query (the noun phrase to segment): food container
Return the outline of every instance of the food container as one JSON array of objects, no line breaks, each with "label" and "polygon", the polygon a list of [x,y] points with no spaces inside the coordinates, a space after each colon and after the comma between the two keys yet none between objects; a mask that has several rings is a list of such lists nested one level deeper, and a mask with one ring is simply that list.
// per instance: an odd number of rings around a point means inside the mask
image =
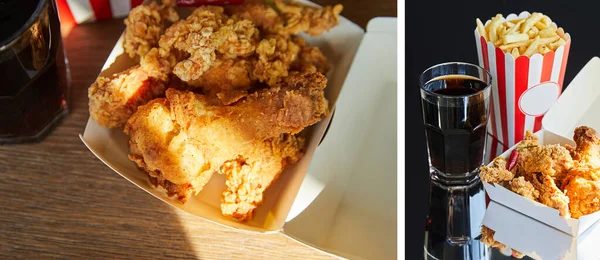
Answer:
[{"label": "food container", "polygon": [[[492,75],[492,97],[490,101],[490,120],[488,126],[488,132],[492,137],[486,148],[486,162],[488,162],[516,143],[521,141],[527,130],[537,133],[542,127],[542,119],[544,115],[557,99],[561,92],[566,68],[571,40],[567,41],[565,45],[545,54],[535,54],[530,57],[522,55],[515,59],[509,52],[505,53],[491,42],[486,42],[475,28],[474,34],[478,53],[479,65],[487,69]],[[529,13],[523,12],[518,15],[512,14],[506,16],[505,20],[512,20],[527,17]],[[490,23],[489,19],[485,24]]]},{"label": "food container", "polygon": [[598,252],[597,243],[600,239],[600,222],[596,222],[584,233],[579,236],[574,237],[526,216],[518,212],[492,201],[488,206],[484,217],[483,224],[495,231],[494,238],[495,240],[536,260],[554,259],[559,260],[587,260],[598,259]]},{"label": "food container", "polygon": [[[374,259],[388,259],[396,257],[396,94],[397,89],[396,68],[396,22],[396,18],[375,18],[368,23],[366,34],[359,26],[340,16],[340,24],[322,36],[308,38],[309,43],[320,47],[332,65],[326,95],[336,112],[311,128],[306,155],[294,166],[285,170],[267,191],[263,205],[257,208],[251,221],[243,223],[222,215],[220,209],[221,193],[225,186],[224,176],[216,174],[197,196],[192,196],[185,205],[174,199],[168,198],[163,190],[157,189],[149,182],[147,176],[128,159],[127,136],[119,129],[108,129],[99,126],[90,118],[81,139],[96,156],[113,170],[143,190],[168,204],[209,221],[243,231],[262,233],[281,233],[309,246],[338,257]],[[135,64],[123,51],[121,37],[104,65],[101,75],[108,75],[123,70]]]},{"label": "food container", "polygon": [[[600,110],[600,88],[597,86],[600,82],[600,58],[595,57],[590,60],[569,85],[561,96],[543,118],[541,130],[534,134],[539,137],[541,145],[552,144],[567,144],[574,145],[572,139],[575,127],[583,125],[600,130],[600,123],[595,112]],[[549,207],[521,196],[499,185],[484,183],[484,187],[492,201],[505,206],[542,224],[558,231],[557,235],[546,237],[549,241],[554,237],[558,241],[564,241],[561,248],[571,248],[566,243],[575,243],[579,245],[585,237],[600,236],[600,228],[593,228],[600,219],[600,212],[583,216],[578,219],[567,219],[560,216],[558,210]],[[493,215],[488,209],[483,224],[498,232],[506,232],[513,225],[521,225],[502,217],[488,217]],[[512,248],[519,240],[514,234],[498,241]],[[516,145],[500,155],[507,159]],[[555,250],[554,244],[548,243],[544,250]],[[560,233],[569,236],[571,240],[561,240]],[[569,258],[567,259],[589,259],[589,258]],[[545,259],[558,259],[550,257]],[[535,237],[541,237],[540,233]],[[519,251],[518,247],[514,248]]]}]

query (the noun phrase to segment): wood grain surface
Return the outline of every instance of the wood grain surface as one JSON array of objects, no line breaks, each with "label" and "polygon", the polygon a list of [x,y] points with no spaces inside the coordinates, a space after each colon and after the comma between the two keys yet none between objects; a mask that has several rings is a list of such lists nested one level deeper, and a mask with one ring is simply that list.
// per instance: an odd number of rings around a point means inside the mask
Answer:
[{"label": "wood grain surface", "polygon": [[[123,21],[119,19],[77,26],[63,37],[72,73],[71,101],[71,112],[53,132],[41,143],[0,146],[0,259],[46,259],[50,258],[65,259],[264,259],[331,259],[327,255],[298,243],[282,235],[274,234],[267,235],[243,233],[208,222],[163,203],[127,181],[100,162],[79,140],[78,134],[82,133],[89,115],[88,108],[87,88],[94,81],[110,51],[124,28]],[[396,16],[396,2],[392,0],[364,1],[360,0],[338,1],[317,1],[321,5],[339,2],[344,5],[343,15],[364,28],[371,18],[379,16]]]}]

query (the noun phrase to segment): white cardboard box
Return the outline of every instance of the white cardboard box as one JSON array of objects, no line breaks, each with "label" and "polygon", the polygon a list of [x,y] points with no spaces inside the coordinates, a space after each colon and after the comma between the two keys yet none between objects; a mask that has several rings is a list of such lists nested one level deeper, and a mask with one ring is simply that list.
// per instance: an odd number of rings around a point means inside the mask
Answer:
[{"label": "white cardboard box", "polygon": [[[550,110],[546,114],[542,122],[543,129],[535,133],[540,139],[541,144],[575,144],[572,140],[574,129],[578,126],[585,125],[600,130],[600,122],[597,118],[596,111],[600,111],[600,61],[599,57],[593,57],[577,75]],[[543,240],[567,241],[563,239],[562,235],[568,236],[570,240],[564,243],[574,243],[577,252],[582,252],[578,245],[592,237],[596,236],[600,238],[598,225],[600,218],[600,212],[593,213],[576,219],[566,219],[560,216],[557,210],[523,197],[499,185],[484,183],[485,188],[491,200],[531,218],[544,227],[551,227],[558,232],[549,232]],[[504,217],[493,217],[494,213],[488,208],[483,224],[497,231],[495,238],[503,237],[501,242],[520,251],[517,247],[524,243],[521,238],[513,233],[516,223]],[[554,245],[548,242],[545,247],[537,247],[539,251],[531,250],[539,254],[546,251],[553,252],[561,248],[572,248],[566,244]],[[600,249],[595,248],[594,258],[570,252],[567,259],[600,259]],[[514,146],[500,156],[507,158],[515,147]],[[522,252],[528,254],[525,247]],[[542,259],[559,259],[545,257]],[[526,226],[519,223],[519,227]],[[540,232],[537,236],[541,236]]]},{"label": "white cardboard box", "polygon": [[600,259],[598,244],[600,240],[600,221],[594,224],[578,237],[574,237],[542,223],[520,213],[495,202],[491,201],[486,211],[483,224],[496,231],[493,239],[529,256],[534,259],[547,259],[556,260],[560,259],[595,260]]},{"label": "white cardboard box", "polygon": [[[105,164],[135,185],[168,204],[212,222],[244,231],[265,233],[280,232],[300,242],[338,257],[358,259],[391,259],[396,257],[396,116],[397,106],[396,18],[375,18],[368,23],[366,33],[358,26],[341,16],[339,25],[320,37],[311,37],[307,39],[309,43],[320,47],[332,65],[326,95],[332,107],[335,105],[335,117],[329,117],[312,127],[306,155],[294,167],[288,168],[266,192],[264,204],[256,209],[254,219],[245,223],[240,223],[221,214],[219,205],[222,191],[225,185],[223,176],[215,174],[199,195],[190,198],[185,205],[167,197],[163,190],[155,189],[148,181],[146,175],[127,159],[128,150],[127,137],[120,129],[108,129],[99,126],[89,118],[84,134],[80,137],[87,147]],[[124,70],[134,64],[123,52],[121,38],[115,46],[102,70],[101,75],[107,75]],[[323,140],[319,143],[329,123],[329,128]]]}]

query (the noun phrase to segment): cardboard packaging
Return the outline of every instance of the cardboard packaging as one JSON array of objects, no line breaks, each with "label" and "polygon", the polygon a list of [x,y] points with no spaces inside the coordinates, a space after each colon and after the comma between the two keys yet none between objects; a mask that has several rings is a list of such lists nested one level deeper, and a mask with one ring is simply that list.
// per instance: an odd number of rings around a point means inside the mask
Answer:
[{"label": "cardboard packaging", "polygon": [[[597,248],[590,251],[579,247],[588,243],[589,237],[600,237],[600,228],[597,227],[600,219],[600,212],[598,212],[583,216],[578,219],[567,219],[560,216],[557,210],[537,202],[525,198],[499,185],[484,183],[484,187],[492,201],[530,218],[540,224],[527,227],[533,229],[538,240],[547,241],[557,240],[552,243],[547,243],[539,246],[536,252],[540,257],[543,251],[549,254],[560,248],[568,249],[567,259],[596,259],[600,253]],[[566,144],[575,145],[572,140],[574,129],[578,126],[584,125],[600,130],[600,120],[597,120],[596,111],[600,110],[600,89],[597,85],[600,81],[600,58],[595,57],[590,60],[569,85],[561,96],[547,113],[542,121],[542,129],[534,134],[539,137],[541,145],[552,144]],[[508,233],[513,235],[502,236],[504,241],[497,240],[524,253],[517,247],[522,241],[510,229],[521,230],[525,224],[521,224],[504,217],[494,217],[489,207],[483,224],[497,231]],[[544,231],[542,229],[536,230],[535,227],[540,225],[553,228],[557,232],[535,233]],[[500,155],[507,158],[515,147],[514,146]],[[574,247],[577,253],[572,256]],[[544,259],[560,259],[551,257]],[[592,252],[583,254],[580,252]],[[569,239],[562,237],[566,235]]]},{"label": "cardboard packaging", "polygon": [[[334,113],[310,129],[306,155],[293,167],[286,169],[266,192],[264,203],[257,209],[251,221],[241,223],[222,215],[220,211],[221,192],[225,186],[224,177],[216,173],[198,196],[191,197],[185,205],[167,197],[165,192],[151,185],[146,175],[128,160],[127,136],[119,129],[108,129],[99,126],[90,118],[81,139],[85,144],[102,162],[129,181],[162,201],[203,219],[242,231],[265,233],[280,232],[304,244],[338,257],[357,259],[391,259],[396,257],[396,107],[397,101],[396,18],[375,18],[368,23],[366,33],[358,26],[341,16],[339,25],[320,37],[307,37],[308,43],[320,47],[329,60],[333,70],[328,74],[326,94]],[[105,64],[101,75],[108,75],[123,70],[135,64],[123,51],[121,38],[116,44]]]},{"label": "cardboard packaging", "polygon": [[579,260],[596,260],[600,257],[598,252],[597,243],[600,239],[600,222],[596,222],[585,232],[579,236],[575,237],[569,235],[526,216],[497,203],[492,201],[488,206],[484,217],[483,224],[495,231],[494,239],[536,260],[554,259]]},{"label": "cardboard packaging", "polygon": [[[561,92],[571,43],[570,39],[562,46],[543,55],[535,54],[530,57],[522,55],[515,59],[510,53],[506,53],[491,42],[487,42],[475,28],[474,34],[478,53],[479,65],[488,70],[492,76],[492,97],[490,101],[490,120],[488,124],[488,132],[493,138],[487,143],[486,152],[486,161],[488,162],[516,143],[521,141],[526,131],[536,132],[542,128],[542,119],[544,115],[557,99]],[[530,12],[523,12],[518,15],[510,14],[504,20],[513,20],[527,17]],[[492,21],[488,20],[485,25]]]}]

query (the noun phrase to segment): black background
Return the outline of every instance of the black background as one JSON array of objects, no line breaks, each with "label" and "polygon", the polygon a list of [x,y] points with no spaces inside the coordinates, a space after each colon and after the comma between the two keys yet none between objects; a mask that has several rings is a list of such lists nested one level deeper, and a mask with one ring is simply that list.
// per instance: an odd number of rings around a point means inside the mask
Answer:
[{"label": "black background", "polygon": [[425,139],[417,80],[418,75],[427,68],[438,63],[453,61],[462,61],[478,64],[476,47],[473,32],[476,25],[474,20],[479,17],[484,23],[499,12],[505,16],[511,13],[518,14],[523,11],[544,13],[571,35],[572,39],[564,84],[565,87],[593,56],[600,56],[600,1],[566,1],[482,0],[452,1],[436,0],[422,1],[412,0],[406,2],[405,9],[406,72],[405,99],[405,173],[405,228],[406,259],[423,259],[424,225],[428,203],[428,170]]}]

